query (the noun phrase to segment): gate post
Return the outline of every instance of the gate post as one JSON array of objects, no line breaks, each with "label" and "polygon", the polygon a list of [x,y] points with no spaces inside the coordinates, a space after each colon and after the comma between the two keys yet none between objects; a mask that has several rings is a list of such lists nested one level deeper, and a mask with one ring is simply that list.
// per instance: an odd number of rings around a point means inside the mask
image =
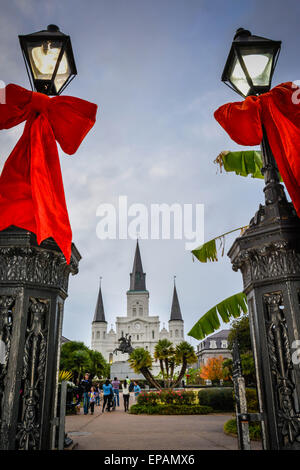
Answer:
[{"label": "gate post", "polygon": [[0,366],[0,450],[28,450],[51,449],[53,441],[53,427],[55,423],[57,399],[57,384],[64,302],[67,296],[69,275],[78,273],[78,264],[81,257],[74,244],[72,245],[71,263],[67,265],[63,254],[53,239],[48,239],[38,246],[35,234],[15,227],[10,228],[0,232],[0,339],[5,350],[3,362]]}]

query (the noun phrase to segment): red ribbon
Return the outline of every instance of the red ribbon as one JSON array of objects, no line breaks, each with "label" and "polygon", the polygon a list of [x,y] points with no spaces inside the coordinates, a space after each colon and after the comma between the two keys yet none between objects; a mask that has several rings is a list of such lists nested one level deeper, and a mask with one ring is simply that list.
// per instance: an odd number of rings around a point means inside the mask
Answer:
[{"label": "red ribbon", "polygon": [[66,204],[56,140],[60,145],[63,151],[70,155],[75,153],[86,135],[95,123],[97,109],[97,105],[74,97],[64,96],[58,96],[51,98],[43,94],[29,91],[17,85],[9,84],[6,88],[6,104],[0,104],[0,129],[9,129],[26,120],[23,134],[5,163],[0,179],[0,231],[12,225],[28,230],[36,234],[38,244],[51,236],[61,249],[68,263],[70,262],[71,252],[72,234]]}]

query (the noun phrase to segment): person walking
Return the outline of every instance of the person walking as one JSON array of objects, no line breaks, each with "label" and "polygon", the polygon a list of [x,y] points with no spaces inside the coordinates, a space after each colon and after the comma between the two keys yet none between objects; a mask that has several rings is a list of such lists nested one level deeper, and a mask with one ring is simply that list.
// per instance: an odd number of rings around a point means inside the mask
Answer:
[{"label": "person walking", "polygon": [[111,404],[111,397],[114,395],[113,388],[108,378],[105,383],[103,385],[103,402],[102,413],[104,412],[105,408],[106,404],[107,406],[107,411],[110,412]]},{"label": "person walking", "polygon": [[126,379],[124,382],[122,384],[123,399],[124,403],[124,412],[129,411],[129,399],[130,397],[129,386]]},{"label": "person walking", "polygon": [[80,382],[80,388],[83,395],[83,399],[84,415],[86,415],[88,414],[89,404],[89,393],[91,389],[91,382],[89,379],[89,373],[85,373],[84,379]]},{"label": "person walking", "polygon": [[90,391],[89,394],[89,400],[91,412],[92,416],[94,413],[94,408],[96,400],[96,396],[95,387],[92,386]]},{"label": "person walking", "polygon": [[138,386],[138,382],[134,382],[134,391],[135,399],[135,403],[137,403],[138,396],[141,391],[141,389],[139,385]]},{"label": "person walking", "polygon": [[119,401],[119,391],[120,381],[116,378],[118,377],[114,377],[114,381],[113,379],[112,384],[114,395],[115,403],[118,407],[120,406]]},{"label": "person walking", "polygon": [[95,405],[98,406],[100,405],[100,397],[101,393],[100,388],[98,383],[95,388],[95,399],[96,397]]},{"label": "person walking", "polygon": [[134,383],[132,379],[130,379],[129,386],[129,392],[133,392],[134,388]]}]

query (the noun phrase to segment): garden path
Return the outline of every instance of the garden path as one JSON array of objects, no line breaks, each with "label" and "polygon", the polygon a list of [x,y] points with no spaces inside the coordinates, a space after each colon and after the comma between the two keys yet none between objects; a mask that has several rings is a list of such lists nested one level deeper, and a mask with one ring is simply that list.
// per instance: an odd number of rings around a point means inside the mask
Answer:
[{"label": "garden path", "polygon": [[[232,415],[231,413],[199,415],[162,416],[156,415],[132,415],[124,412],[122,402],[120,402],[121,406],[114,411],[101,414],[101,407],[96,406],[94,415],[84,415],[82,409],[80,415],[66,416],[66,432],[78,445],[77,450],[200,450],[237,450],[237,439],[224,434],[223,425]],[[252,442],[251,449],[261,449],[261,442]]]}]

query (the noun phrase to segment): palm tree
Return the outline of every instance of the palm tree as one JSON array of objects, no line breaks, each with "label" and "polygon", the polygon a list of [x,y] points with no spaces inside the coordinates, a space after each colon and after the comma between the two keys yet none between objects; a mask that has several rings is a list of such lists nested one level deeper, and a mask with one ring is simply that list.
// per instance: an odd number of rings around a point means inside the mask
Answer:
[{"label": "palm tree", "polygon": [[181,370],[177,379],[174,383],[173,381],[172,388],[173,388],[177,387],[181,382],[185,374],[188,365],[192,364],[196,362],[197,362],[197,357],[194,351],[194,347],[185,341],[184,341],[182,342],[176,346],[175,355],[176,360],[176,364],[179,365],[181,364]]},{"label": "palm tree", "polygon": [[152,367],[152,358],[149,352],[143,348],[137,348],[130,354],[129,361],[130,367],[137,373],[142,373],[148,382],[156,389],[160,390],[160,386],[153,376],[150,370]]},{"label": "palm tree", "polygon": [[168,388],[173,377],[175,360],[175,351],[171,342],[167,339],[162,339],[158,341],[155,347],[154,358],[160,362],[160,366],[162,375],[164,380],[164,385],[166,388],[166,380]]}]

